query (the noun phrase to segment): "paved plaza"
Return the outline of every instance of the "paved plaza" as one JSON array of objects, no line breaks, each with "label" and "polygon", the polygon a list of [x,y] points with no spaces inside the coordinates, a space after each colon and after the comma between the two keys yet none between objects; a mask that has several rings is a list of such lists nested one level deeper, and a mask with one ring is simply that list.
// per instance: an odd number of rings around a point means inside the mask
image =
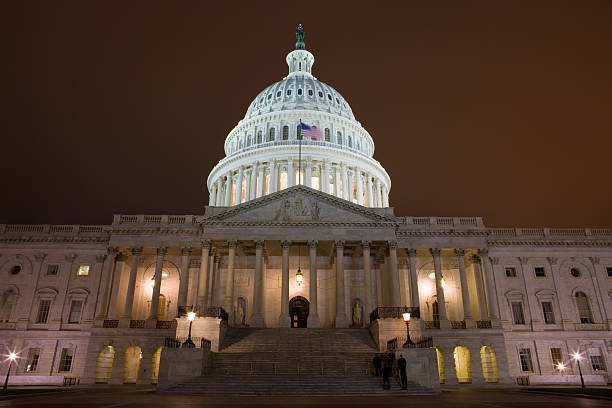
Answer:
[{"label": "paved plaza", "polygon": [[0,397],[0,407],[60,407],[65,408],[76,407],[101,408],[120,407],[124,408],[145,406],[149,408],[164,407],[240,407],[244,406],[255,407],[280,407],[297,406],[302,407],[315,406],[319,407],[334,406],[367,407],[381,406],[390,407],[489,407],[514,407],[529,408],[556,407],[560,408],[569,407],[611,407],[611,400],[569,396],[563,396],[524,392],[519,389],[489,388],[466,388],[444,389],[441,395],[433,396],[403,397],[248,397],[208,397],[181,395],[160,395],[155,393],[153,388],[137,388],[129,386],[89,389],[76,389],[72,391],[27,397],[22,396],[10,399]]}]

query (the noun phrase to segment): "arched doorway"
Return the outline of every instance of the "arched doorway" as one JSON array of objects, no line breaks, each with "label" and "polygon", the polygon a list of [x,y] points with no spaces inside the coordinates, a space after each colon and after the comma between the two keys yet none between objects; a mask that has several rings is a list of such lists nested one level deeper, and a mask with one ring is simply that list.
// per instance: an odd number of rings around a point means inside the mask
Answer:
[{"label": "arched doorway", "polygon": [[97,359],[95,375],[95,383],[103,383],[105,384],[109,382],[111,377],[113,361],[115,352],[114,347],[109,345],[104,347],[103,348],[98,355]]},{"label": "arched doorway", "polygon": [[459,383],[472,383],[472,376],[470,362],[470,353],[466,346],[457,346],[454,350],[453,356],[455,361],[456,375]]},{"label": "arched doorway", "polygon": [[158,382],[159,370],[160,361],[161,357],[162,347],[159,347],[154,353],[152,357],[151,383],[153,384],[157,384]]},{"label": "arched doorway", "polygon": [[443,355],[439,348],[435,347],[437,359],[438,370],[439,376],[439,380],[440,384],[444,384],[445,383],[445,379],[444,360]]},{"label": "arched doorway", "polygon": [[307,320],[309,312],[309,304],[308,300],[300,296],[295,296],[297,297],[292,298],[289,305],[289,309],[291,317],[291,328],[307,328]]},{"label": "arched doorway", "polygon": [[124,377],[124,383],[136,383],[137,381],[140,367],[140,363],[142,358],[142,352],[140,346],[131,346],[126,350],[125,354]]},{"label": "arched doorway", "polygon": [[486,382],[495,383],[499,381],[498,371],[495,352],[491,346],[483,346],[480,350],[483,373]]}]

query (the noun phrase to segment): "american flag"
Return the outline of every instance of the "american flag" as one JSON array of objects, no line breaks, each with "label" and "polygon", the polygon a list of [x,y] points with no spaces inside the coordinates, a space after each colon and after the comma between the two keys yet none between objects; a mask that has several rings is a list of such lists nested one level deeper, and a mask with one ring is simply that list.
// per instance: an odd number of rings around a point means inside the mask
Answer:
[{"label": "american flag", "polygon": [[301,128],[301,134],[302,138],[306,136],[307,137],[308,137],[312,140],[319,140],[323,139],[323,136],[320,130],[315,126],[310,126],[304,123],[300,122]]}]

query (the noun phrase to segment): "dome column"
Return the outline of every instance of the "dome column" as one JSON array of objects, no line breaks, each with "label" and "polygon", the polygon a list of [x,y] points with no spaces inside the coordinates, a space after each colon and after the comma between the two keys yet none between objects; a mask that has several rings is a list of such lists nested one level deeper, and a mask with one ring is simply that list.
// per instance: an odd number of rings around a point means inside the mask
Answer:
[{"label": "dome column", "polygon": [[227,175],[226,173],[226,177],[225,188],[226,188],[225,193],[224,206],[226,206],[227,207],[231,205],[231,194],[232,180],[232,176],[231,171],[228,171]]},{"label": "dome column", "polygon": [[310,312],[308,317],[307,326],[313,328],[318,328],[322,326],[318,315],[318,297],[317,289],[318,291],[317,278],[317,266],[316,264],[317,260],[316,256],[317,248],[317,241],[309,241],[310,269],[309,285],[310,303]]},{"label": "dome column", "polygon": [[312,187],[312,182],[311,184],[312,178],[312,162],[311,158],[307,158],[306,163],[305,180],[303,180],[303,184],[307,186],[308,187]]},{"label": "dome column", "polygon": [[258,169],[258,173],[257,192],[257,197],[262,197],[263,195],[265,181],[264,174],[264,166],[260,165]]},{"label": "dome column", "polygon": [[210,189],[209,198],[209,206],[214,206],[216,197],[216,188],[217,188],[216,184],[213,183]]},{"label": "dome column", "polygon": [[388,200],[388,194],[386,186],[383,185],[382,188],[382,203],[384,208],[385,208],[389,207]]},{"label": "dome column", "polygon": [[287,187],[291,187],[295,185],[296,178],[293,165],[293,159],[291,158],[292,159],[288,159],[287,168],[288,166],[288,172],[287,170],[288,178]]},{"label": "dome column", "polygon": [[344,328],[348,327],[348,319],[345,310],[345,295],[344,272],[344,257],[343,253],[344,245],[344,241],[336,241],[335,245],[336,249],[336,307],[335,328]]},{"label": "dome column", "polygon": [[320,171],[321,177],[321,190],[325,193],[329,193],[329,169],[330,163],[326,161],[321,163]]},{"label": "dome column", "polygon": [[381,200],[380,187],[380,181],[377,179],[375,179],[374,186],[374,207],[378,208],[382,206]]},{"label": "dome column", "polygon": [[353,169],[348,168],[346,172],[347,172],[348,185],[347,192],[348,194],[346,198],[348,201],[353,202],[353,197],[354,197],[353,193],[353,189],[354,171]]},{"label": "dome column", "polygon": [[242,166],[240,166],[238,170],[238,174],[237,178],[235,195],[234,204],[237,205],[241,204],[242,192],[243,172],[244,171]]},{"label": "dome column", "polygon": [[363,206],[364,204],[363,191],[363,181],[361,173],[361,170],[357,169],[356,175],[357,191],[357,202],[358,204]]},{"label": "dome column", "polygon": [[340,168],[338,163],[334,167],[335,176],[334,177],[334,194],[335,196],[340,198],[342,197],[342,193],[339,187],[340,175]]},{"label": "dome column", "polygon": [[342,172],[342,191],[340,197],[346,200],[349,200],[348,195],[348,190],[349,192],[348,185],[348,170],[344,164],[341,164],[342,169],[341,174]]},{"label": "dome column", "polygon": [[291,321],[289,314],[289,252],[292,241],[281,241],[282,253],[282,266],[281,289],[281,312],[279,319],[278,327],[290,327]]},{"label": "dome column", "polygon": [[372,179],[371,175],[367,174],[366,173],[367,179],[367,188],[366,192],[367,206],[371,208],[373,207],[373,193],[372,189],[373,189],[372,183]]},{"label": "dome column", "polygon": [[252,175],[253,171],[252,169],[249,169],[245,170],[245,182],[246,180],[245,187],[245,202],[250,200],[251,193],[252,179]]},{"label": "dome column", "polygon": [[216,191],[217,189],[215,205],[218,206],[222,206],[222,197],[223,199],[222,192],[222,183],[221,179],[217,179],[216,184]]}]

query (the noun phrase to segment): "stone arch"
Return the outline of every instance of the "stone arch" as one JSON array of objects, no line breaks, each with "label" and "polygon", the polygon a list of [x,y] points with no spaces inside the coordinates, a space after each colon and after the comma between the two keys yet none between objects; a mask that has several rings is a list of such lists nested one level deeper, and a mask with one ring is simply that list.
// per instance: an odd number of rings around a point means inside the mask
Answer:
[{"label": "stone arch", "polygon": [[125,352],[125,361],[124,368],[123,383],[130,384],[134,384],[137,382],[140,369],[140,365],[142,357],[142,350],[140,346],[134,345],[127,348]]},{"label": "stone arch", "polygon": [[105,384],[110,382],[115,353],[115,348],[111,345],[104,345],[98,354],[96,362],[95,376],[94,380],[96,384]]},{"label": "stone arch", "polygon": [[483,375],[487,383],[495,383],[499,382],[499,377],[496,354],[494,348],[486,345],[481,347],[480,352]]},{"label": "stone arch", "polygon": [[470,353],[468,348],[464,346],[460,345],[456,346],[453,352],[453,356],[455,364],[456,375],[459,383],[472,383],[472,377],[470,359]]},{"label": "stone arch", "polygon": [[310,302],[304,297],[300,296],[295,296],[290,300],[289,305],[289,310],[291,318],[291,327],[296,328],[303,328],[307,327],[307,321],[309,313]]},{"label": "stone arch", "polygon": [[442,352],[439,347],[433,347],[436,351],[439,380],[440,384],[444,384],[445,382],[444,356]]},{"label": "stone arch", "polygon": [[159,346],[155,351],[152,356],[151,380],[151,384],[158,384],[159,370],[161,355],[163,348],[163,347]]}]

